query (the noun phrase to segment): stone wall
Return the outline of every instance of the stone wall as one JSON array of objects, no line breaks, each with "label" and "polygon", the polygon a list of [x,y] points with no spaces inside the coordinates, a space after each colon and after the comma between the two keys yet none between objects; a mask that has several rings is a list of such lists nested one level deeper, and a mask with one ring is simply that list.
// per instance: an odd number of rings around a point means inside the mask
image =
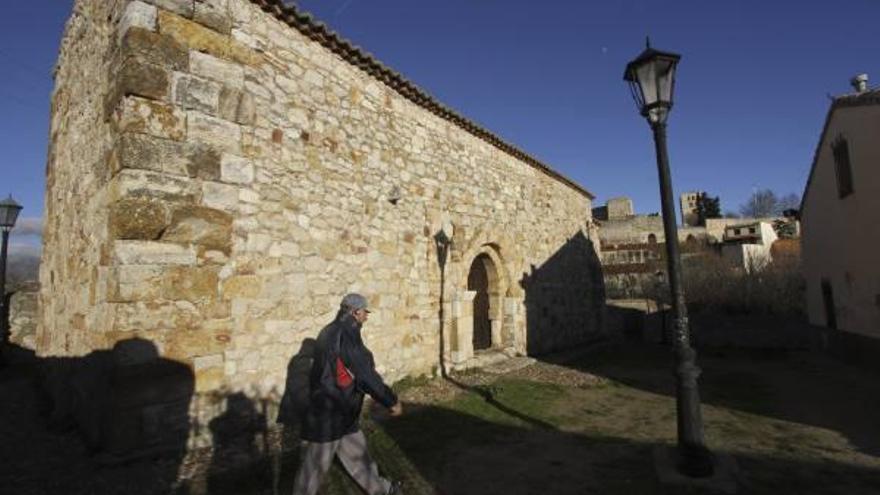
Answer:
[{"label": "stone wall", "polygon": [[625,197],[620,198],[613,198],[608,200],[606,204],[607,210],[608,220],[612,220],[625,219],[633,216],[634,214],[632,199]]},{"label": "stone wall", "polygon": [[43,355],[84,355],[92,349],[107,346],[102,330],[108,326],[102,310],[112,248],[105,218],[109,203],[108,188],[112,173],[107,164],[115,144],[113,123],[105,118],[104,99],[114,85],[112,74],[119,58],[115,24],[120,18],[125,2],[120,1],[76,2],[66,27],[55,72],[55,85],[51,102],[50,137],[46,176],[43,244],[40,273],[40,315],[37,334],[37,350]]},{"label": "stone wall", "polygon": [[352,290],[365,293],[374,311],[363,335],[388,379],[437,370],[441,346],[446,366],[465,365],[473,355],[474,290],[467,290],[468,274],[476,260],[486,265],[493,348],[513,353],[544,352],[591,340],[602,333],[602,282],[590,219],[591,194],[471,123],[398,88],[328,49],[326,38],[312,39],[285,23],[248,0],[163,0],[114,2],[79,0],[62,48],[53,103],[53,134],[50,155],[38,354],[75,355],[134,339],[150,342],[162,358],[192,368],[196,394],[238,391],[265,396],[282,392],[288,359],[334,317],[341,296]]},{"label": "stone wall", "polygon": [[653,215],[637,215],[626,219],[611,220],[605,221],[600,224],[599,234],[603,242],[610,243],[647,243],[652,234],[657,242],[664,242],[665,238],[662,217]]},{"label": "stone wall", "polygon": [[34,350],[36,345],[35,339],[38,316],[38,307],[39,293],[35,284],[29,284],[18,288],[9,297],[9,342],[24,349]]}]

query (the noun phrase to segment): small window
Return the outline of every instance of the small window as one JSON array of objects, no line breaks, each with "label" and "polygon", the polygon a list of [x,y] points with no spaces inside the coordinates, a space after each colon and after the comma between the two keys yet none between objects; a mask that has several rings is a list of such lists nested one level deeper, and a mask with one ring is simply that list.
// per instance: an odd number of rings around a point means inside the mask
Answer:
[{"label": "small window", "polygon": [[741,234],[741,230],[739,229],[734,229],[734,235],[739,235]]},{"label": "small window", "polygon": [[652,245],[653,245],[657,243],[657,237],[655,234],[651,233],[650,233],[648,237],[648,243]]},{"label": "small window", "polygon": [[832,146],[835,164],[839,198],[843,198],[853,193],[854,189],[851,165],[848,142],[845,137],[839,136]]},{"label": "small window", "polygon": [[754,228],[749,228],[749,232],[750,234],[754,234],[756,233],[756,229]]}]

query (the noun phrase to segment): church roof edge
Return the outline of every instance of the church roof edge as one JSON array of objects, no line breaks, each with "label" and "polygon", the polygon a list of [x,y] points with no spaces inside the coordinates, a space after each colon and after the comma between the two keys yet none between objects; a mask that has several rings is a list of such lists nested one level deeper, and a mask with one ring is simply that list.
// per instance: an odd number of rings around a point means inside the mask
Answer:
[{"label": "church roof edge", "polygon": [[496,135],[446,106],[397,72],[391,69],[347,40],[341,37],[310,15],[291,5],[285,5],[282,0],[248,0],[264,11],[340,56],[345,61],[369,74],[407,99],[492,145],[511,156],[527,163],[583,194],[591,200],[596,199],[593,194],[575,181],[563,175],[517,147],[506,142]]}]

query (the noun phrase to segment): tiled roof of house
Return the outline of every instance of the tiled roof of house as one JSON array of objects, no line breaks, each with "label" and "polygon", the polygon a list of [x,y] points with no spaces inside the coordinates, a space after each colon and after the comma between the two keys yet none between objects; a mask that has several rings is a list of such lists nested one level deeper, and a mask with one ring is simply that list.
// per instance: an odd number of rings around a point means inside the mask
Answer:
[{"label": "tiled roof of house", "polygon": [[301,11],[294,6],[286,5],[280,0],[249,0],[260,8],[341,57],[346,61],[374,77],[406,98],[442,118],[449,121],[477,137],[487,142],[508,154],[533,166],[548,175],[570,186],[591,199],[596,197],[583,187],[520,149],[504,141],[494,134],[439,102],[400,74],[389,68],[361,49],[335,33],[322,23],[317,21],[310,15]]},{"label": "tiled roof of house", "polygon": [[832,110],[837,107],[856,106],[880,104],[880,87],[876,88],[859,93],[853,93],[841,95],[834,98],[834,102],[832,105]]},{"label": "tiled roof of house", "polygon": [[822,145],[825,141],[825,137],[834,111],[839,108],[864,106],[880,104],[880,86],[860,93],[851,93],[838,96],[832,98],[832,103],[827,113],[825,121],[815,150],[813,159],[807,181],[801,198],[801,202],[799,210],[800,215],[803,215],[805,211],[806,200],[814,175]]}]

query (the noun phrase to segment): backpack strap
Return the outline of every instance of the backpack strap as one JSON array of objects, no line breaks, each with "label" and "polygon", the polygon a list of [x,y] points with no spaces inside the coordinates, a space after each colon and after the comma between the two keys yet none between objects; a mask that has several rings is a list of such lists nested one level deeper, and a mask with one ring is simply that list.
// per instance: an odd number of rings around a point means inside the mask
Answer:
[{"label": "backpack strap", "polygon": [[343,329],[340,329],[337,341],[336,348],[335,373],[337,386],[341,388],[347,388],[353,384],[355,377],[349,368],[345,364],[341,356],[341,341]]}]

